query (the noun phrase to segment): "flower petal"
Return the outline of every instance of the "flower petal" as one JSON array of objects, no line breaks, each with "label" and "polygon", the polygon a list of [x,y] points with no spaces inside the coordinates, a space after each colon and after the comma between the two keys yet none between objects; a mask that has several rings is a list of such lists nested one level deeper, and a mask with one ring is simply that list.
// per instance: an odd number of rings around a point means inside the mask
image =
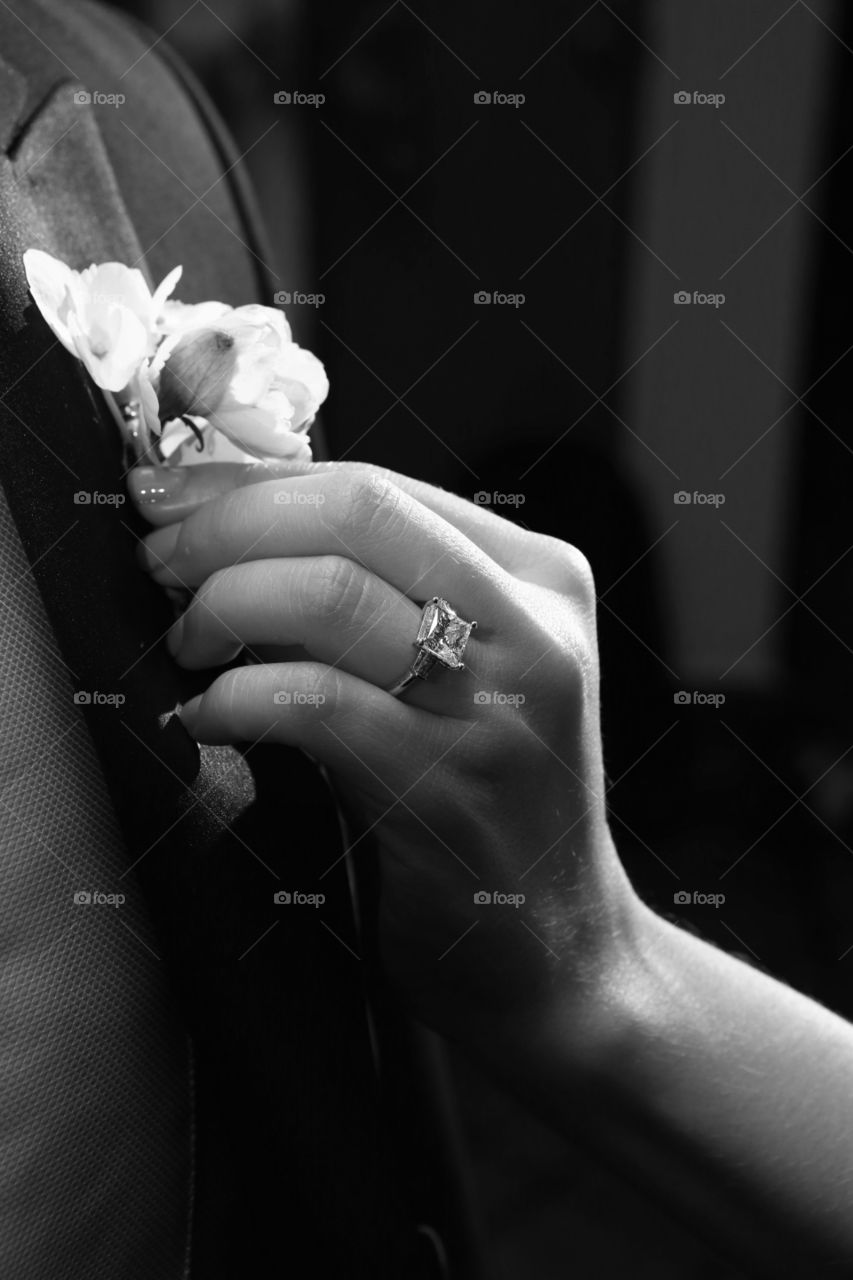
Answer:
[{"label": "flower petal", "polygon": [[76,354],[72,338],[68,328],[67,315],[71,290],[76,274],[62,262],[42,250],[30,249],[23,254],[23,262],[31,295],[41,314],[57,338],[67,350]]},{"label": "flower petal", "polygon": [[234,309],[226,304],[213,300],[195,304],[190,304],[173,301],[164,301],[157,318],[159,331],[167,335],[183,333],[196,328],[211,327],[222,317],[227,315]]},{"label": "flower petal", "polygon": [[287,383],[299,382],[306,390],[313,406],[312,414],[325,402],[329,393],[329,381],[323,364],[313,353],[295,344],[291,344],[283,361],[282,378],[287,392]]},{"label": "flower petal", "polygon": [[255,328],[269,328],[273,330],[281,344],[292,342],[292,336],[290,326],[284,314],[280,308],[273,308],[258,304],[247,304],[242,306],[235,308],[230,321],[235,325],[249,325]]},{"label": "flower petal", "polygon": [[158,320],[166,302],[174,290],[181,278],[183,269],[180,264],[170,271],[155,290],[152,299],[152,318],[155,324]]},{"label": "flower petal", "polygon": [[123,390],[137,373],[146,355],[148,339],[147,329],[133,312],[126,307],[116,306],[110,318],[109,342],[105,349],[92,345],[89,334],[84,331],[76,314],[69,314],[69,329],[74,345],[74,351],[83,363],[97,385],[101,388],[115,393]]},{"label": "flower petal", "polygon": [[152,319],[152,294],[140,269],[127,267],[121,263],[107,262],[89,268],[80,274],[79,281],[85,291],[84,302],[86,311],[92,315],[104,312],[115,306],[122,306],[132,312],[147,329]]},{"label": "flower petal", "polygon": [[213,414],[210,419],[211,425],[230,439],[240,448],[257,458],[269,457],[311,459],[311,448],[306,436],[290,430],[288,422],[277,418],[276,414],[259,406],[243,405]]}]

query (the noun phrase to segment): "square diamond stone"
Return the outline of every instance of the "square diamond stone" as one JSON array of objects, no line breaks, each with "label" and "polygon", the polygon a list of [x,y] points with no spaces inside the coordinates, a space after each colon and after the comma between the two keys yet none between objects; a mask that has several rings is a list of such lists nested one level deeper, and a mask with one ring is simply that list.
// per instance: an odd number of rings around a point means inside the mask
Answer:
[{"label": "square diamond stone", "polygon": [[462,656],[470,634],[476,624],[464,621],[445,600],[435,597],[426,604],[415,643],[419,648],[427,650],[439,662],[448,668],[459,669],[463,667]]}]

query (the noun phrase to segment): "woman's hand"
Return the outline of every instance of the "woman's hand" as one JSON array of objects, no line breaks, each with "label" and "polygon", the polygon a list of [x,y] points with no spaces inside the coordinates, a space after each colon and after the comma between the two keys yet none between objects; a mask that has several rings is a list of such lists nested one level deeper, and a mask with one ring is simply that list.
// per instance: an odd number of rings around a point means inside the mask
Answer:
[{"label": "woman's hand", "polygon": [[[593,584],[583,557],[563,543],[518,529],[490,512],[423,484],[362,466],[321,464],[271,471],[264,467],[206,466],[162,479],[184,490],[148,503],[161,485],[150,473],[136,472],[134,487],[157,530],[144,543],[145,566],[161,584],[197,593],[168,642],[179,663],[194,668],[223,664],[245,649],[263,660],[222,674],[182,712],[188,730],[204,742],[275,739],[304,748],[327,765],[357,832],[352,857],[359,858],[362,832],[378,842],[382,880],[380,924],[387,970],[414,1014],[463,1045],[563,1134],[589,1145],[711,1236],[715,1246],[766,1275],[853,1275],[851,1079],[853,1028],[819,1006],[656,916],[634,898],[608,836],[603,805]],[[477,619],[463,672],[437,671],[398,700],[386,692],[410,667],[422,600],[442,595],[468,620]],[[260,646],[297,646],[296,660],[265,662]]]},{"label": "woman's hand", "polygon": [[[175,471],[135,471],[130,486],[142,511],[157,527],[141,547],[144,566],[163,587],[191,589],[195,596],[167,639],[174,659],[186,668],[220,667],[245,650],[260,661],[230,669],[182,710],[187,731],[202,742],[277,741],[303,748],[327,767],[354,829],[353,858],[368,833],[379,849],[381,872],[381,940],[387,969],[412,1011],[444,1033],[474,1040],[494,1037],[508,1018],[540,1026],[555,990],[565,1012],[567,990],[583,1002],[630,936],[635,901],[609,840],[604,811],[593,581],[584,556],[567,544],[525,530],[470,502],[413,480],[358,464],[213,464]],[[387,692],[410,668],[423,602],[434,595],[444,598],[467,620],[476,620],[461,673],[437,668],[398,699]]]}]

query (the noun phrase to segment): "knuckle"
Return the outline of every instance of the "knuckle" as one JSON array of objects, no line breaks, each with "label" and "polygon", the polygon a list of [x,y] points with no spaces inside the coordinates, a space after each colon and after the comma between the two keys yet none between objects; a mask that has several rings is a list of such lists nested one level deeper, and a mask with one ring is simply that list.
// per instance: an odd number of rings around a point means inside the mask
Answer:
[{"label": "knuckle", "polygon": [[342,623],[350,623],[360,612],[366,584],[366,576],[363,570],[353,561],[343,556],[327,556],[322,559],[320,568],[312,570],[308,580],[308,587],[313,603],[313,610],[322,622],[330,626],[336,626]]},{"label": "knuckle", "polygon": [[240,694],[241,678],[241,669],[233,669],[224,673],[217,678],[204,694],[203,702],[205,711],[229,723],[235,714],[243,706]]},{"label": "knuckle", "polygon": [[353,477],[348,484],[345,500],[339,509],[344,528],[358,530],[362,538],[368,540],[385,537],[396,521],[401,496],[401,492],[383,476],[377,472],[369,471]]},{"label": "knuckle", "polygon": [[195,594],[195,602],[212,611],[227,585],[230,574],[230,566],[212,572],[205,580],[197,590]]},{"label": "knuckle", "polygon": [[305,711],[313,718],[325,719],[335,711],[340,699],[341,677],[339,672],[334,668],[315,663],[306,663],[300,673],[300,697]]},{"label": "knuckle", "polygon": [[351,487],[354,481],[358,479],[371,478],[389,483],[394,480],[394,472],[389,468],[379,464],[360,461],[344,461],[334,464],[337,474],[346,478],[347,487]]},{"label": "knuckle", "polygon": [[575,547],[569,547],[573,564],[573,572],[576,583],[576,589],[584,600],[590,600],[595,598],[595,583],[593,571],[590,563],[585,554]]},{"label": "knuckle", "polygon": [[195,637],[209,628],[212,622],[221,623],[230,582],[233,578],[233,568],[229,566],[211,573],[196,591],[193,599],[184,615],[184,634],[186,638]]},{"label": "knuckle", "polygon": [[593,571],[587,558],[577,547],[555,538],[548,537],[546,543],[547,549],[556,568],[560,591],[564,594],[577,598],[586,603],[595,600],[595,585]]},{"label": "knuckle", "polygon": [[555,705],[561,712],[576,715],[591,694],[594,681],[595,664],[582,628],[573,628],[564,636],[561,644],[545,663],[544,677],[555,696]]}]

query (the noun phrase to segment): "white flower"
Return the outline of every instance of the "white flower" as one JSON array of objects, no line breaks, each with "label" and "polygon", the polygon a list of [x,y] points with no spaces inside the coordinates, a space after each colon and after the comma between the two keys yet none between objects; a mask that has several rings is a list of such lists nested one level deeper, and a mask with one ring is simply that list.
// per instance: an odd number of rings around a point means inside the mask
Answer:
[{"label": "white flower", "polygon": [[59,341],[82,362],[95,382],[106,394],[112,413],[137,457],[153,454],[170,464],[279,458],[311,460],[307,433],[330,388],[322,363],[292,340],[291,330],[280,310],[253,304],[236,308],[217,301],[188,305],[168,300],[183,271],[177,266],[152,294],[141,271],[116,263],[94,264],[79,273],[41,250],[30,249],[24,253],[24,265],[33,300]]},{"label": "white flower", "polygon": [[156,322],[181,275],[180,266],[171,272],[152,295],[141,271],[116,263],[93,264],[82,272],[75,271],[43,251],[30,249],[23,254],[24,265],[31,294],[42,315],[62,345],[81,360],[97,385],[104,390],[116,393],[127,387],[145,361],[153,352],[156,341]]},{"label": "white flower", "polygon": [[157,320],[158,332],[168,336],[176,336],[194,329],[204,328],[214,323],[218,319],[234,309],[227,304],[212,300],[196,304],[189,304],[170,299],[164,303]]},{"label": "white flower", "polygon": [[292,341],[290,328],[280,310],[254,304],[232,309],[217,303],[203,303],[191,308],[173,303],[164,306],[160,324],[166,336],[152,363],[160,404],[160,416],[164,423],[183,416],[201,417],[243,452],[257,458],[271,457],[308,459],[311,455],[306,433],[328,393],[328,381],[321,361]]},{"label": "white flower", "polygon": [[[179,419],[173,420],[163,430],[158,443],[158,453],[168,465],[190,466],[212,462],[257,463],[257,457],[241,449],[225,436],[207,425],[202,418],[193,419],[195,430]],[[296,438],[305,442],[305,451],[300,460],[310,461],[312,452],[305,436]]]}]

